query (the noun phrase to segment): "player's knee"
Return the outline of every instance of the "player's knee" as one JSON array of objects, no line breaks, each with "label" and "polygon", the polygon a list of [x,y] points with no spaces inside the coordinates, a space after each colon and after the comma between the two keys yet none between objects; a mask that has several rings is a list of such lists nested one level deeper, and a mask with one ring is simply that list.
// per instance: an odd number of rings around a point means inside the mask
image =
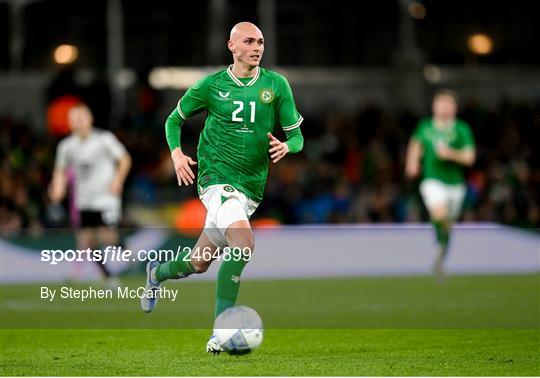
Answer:
[{"label": "player's knee", "polygon": [[447,206],[436,206],[431,209],[430,210],[430,216],[433,221],[437,221],[440,222],[445,221],[448,219],[449,213]]},{"label": "player's knee", "polygon": [[250,259],[255,247],[255,243],[254,238],[252,233],[250,231],[250,234],[242,241],[242,245],[243,245],[242,249],[244,252],[244,257]]},{"label": "player's knee", "polygon": [[251,229],[247,228],[243,228],[239,229],[229,230],[229,243],[230,247],[234,248],[238,248],[245,252],[243,253],[251,255],[253,252],[255,245],[254,237]]}]

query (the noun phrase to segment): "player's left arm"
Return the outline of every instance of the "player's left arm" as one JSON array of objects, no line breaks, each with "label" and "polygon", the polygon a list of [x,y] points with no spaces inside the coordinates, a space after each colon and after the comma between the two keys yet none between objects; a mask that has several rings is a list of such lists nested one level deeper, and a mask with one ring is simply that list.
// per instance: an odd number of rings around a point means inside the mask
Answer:
[{"label": "player's left arm", "polygon": [[66,144],[66,140],[62,140],[58,146],[56,153],[55,164],[51,182],[50,186],[48,191],[50,200],[54,204],[58,204],[62,201],[65,196],[66,192],[67,180],[65,170],[68,164],[67,157]]},{"label": "player's left arm", "polygon": [[467,167],[471,166],[475,163],[476,157],[476,150],[473,135],[468,126],[462,128],[459,138],[459,147],[454,148],[444,145],[437,146],[437,154],[440,159],[451,161]]},{"label": "player's left arm", "polygon": [[116,137],[113,133],[107,132],[104,136],[105,143],[110,152],[117,163],[115,175],[109,189],[111,193],[117,196],[120,196],[123,190],[124,184],[132,165],[132,160],[130,154],[120,141]]},{"label": "player's left arm", "polygon": [[460,149],[456,149],[441,145],[437,147],[437,153],[440,158],[444,160],[449,160],[468,167],[473,165],[475,161],[476,157],[476,152],[474,147],[468,147]]},{"label": "player's left arm", "polygon": [[287,141],[281,142],[270,133],[268,133],[270,148],[270,156],[273,162],[276,163],[289,153],[296,153],[302,150],[304,142],[303,136],[301,132],[300,126],[303,121],[303,117],[297,111],[292,92],[289,84],[284,77],[281,83],[278,99],[278,113],[279,121],[287,137]]},{"label": "player's left arm", "polygon": [[131,168],[132,164],[132,160],[129,153],[126,152],[117,162],[117,167],[115,176],[111,185],[110,191],[119,197],[122,192],[126,178]]}]

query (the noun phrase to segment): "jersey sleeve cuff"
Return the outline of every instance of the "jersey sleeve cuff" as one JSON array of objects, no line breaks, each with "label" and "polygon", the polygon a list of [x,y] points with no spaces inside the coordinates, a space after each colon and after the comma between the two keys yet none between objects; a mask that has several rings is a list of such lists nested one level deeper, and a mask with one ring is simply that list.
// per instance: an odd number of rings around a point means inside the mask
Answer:
[{"label": "jersey sleeve cuff", "polygon": [[301,115],[297,122],[289,126],[283,126],[282,129],[287,132],[292,130],[300,126],[300,125],[303,121],[303,117]]}]

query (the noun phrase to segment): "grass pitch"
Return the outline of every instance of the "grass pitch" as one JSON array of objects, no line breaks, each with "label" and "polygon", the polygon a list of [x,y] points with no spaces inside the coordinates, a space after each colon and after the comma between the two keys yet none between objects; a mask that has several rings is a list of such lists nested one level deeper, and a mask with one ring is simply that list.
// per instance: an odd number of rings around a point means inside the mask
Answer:
[{"label": "grass pitch", "polygon": [[[59,301],[48,303],[39,298],[39,285],[3,285],[1,300],[2,318],[0,375],[206,375],[386,375],[444,375],[540,376],[540,279],[538,275],[515,276],[453,276],[445,285],[437,285],[431,277],[403,277],[262,281],[243,281],[239,303],[256,308],[265,323],[265,339],[260,349],[246,356],[208,355],[203,350],[210,333],[214,283],[183,280],[169,285],[180,289],[180,298],[176,303],[162,302],[152,314],[139,313],[137,300],[97,300],[85,302]],[[141,284],[143,277],[125,282],[130,286]]]}]

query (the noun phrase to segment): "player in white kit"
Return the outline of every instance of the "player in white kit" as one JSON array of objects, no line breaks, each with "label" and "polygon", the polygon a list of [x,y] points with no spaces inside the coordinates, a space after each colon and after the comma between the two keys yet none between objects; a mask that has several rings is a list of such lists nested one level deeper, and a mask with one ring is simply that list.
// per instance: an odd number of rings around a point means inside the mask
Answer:
[{"label": "player in white kit", "polygon": [[[77,249],[96,249],[101,246],[116,246],[119,241],[117,228],[121,215],[121,196],[125,180],[131,167],[131,157],[125,148],[112,132],[93,127],[93,117],[89,108],[83,104],[79,104],[69,110],[68,119],[71,130],[71,135],[62,140],[57,147],[55,166],[49,193],[52,204],[59,204],[65,196],[67,183],[65,171],[67,167],[73,167],[75,172],[75,186],[74,191],[75,205],[80,213],[80,224],[77,230]],[[98,265],[106,278],[110,278],[110,273],[102,263],[98,261]]]}]

